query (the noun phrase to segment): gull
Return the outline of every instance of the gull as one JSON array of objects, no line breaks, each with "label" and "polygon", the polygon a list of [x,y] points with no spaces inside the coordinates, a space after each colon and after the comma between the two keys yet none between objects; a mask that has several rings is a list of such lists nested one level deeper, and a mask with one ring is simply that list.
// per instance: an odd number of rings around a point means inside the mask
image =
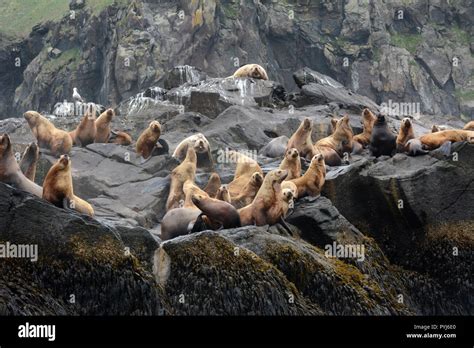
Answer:
[{"label": "gull", "polygon": [[73,88],[73,99],[76,103],[79,102],[83,102],[83,100],[79,93],[78,94],[77,88]]}]

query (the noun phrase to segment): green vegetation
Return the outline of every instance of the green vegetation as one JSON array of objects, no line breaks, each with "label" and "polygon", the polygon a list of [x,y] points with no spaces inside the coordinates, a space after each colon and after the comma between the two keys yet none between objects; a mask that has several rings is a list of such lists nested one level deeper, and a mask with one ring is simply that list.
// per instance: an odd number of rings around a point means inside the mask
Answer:
[{"label": "green vegetation", "polygon": [[474,90],[456,90],[455,93],[454,93],[457,98],[462,101],[470,101],[474,100]]},{"label": "green vegetation", "polygon": [[56,72],[62,68],[69,65],[72,70],[76,70],[78,64],[80,60],[80,50],[76,47],[63,52],[58,58],[48,58],[43,66],[43,70],[50,72]]},{"label": "green vegetation", "polygon": [[231,2],[233,3],[226,4],[222,4],[222,9],[226,17],[232,19],[237,19],[239,16],[240,4],[236,2]]},{"label": "green vegetation", "polygon": [[464,30],[462,29],[458,26],[454,26],[452,27],[451,28],[451,32],[454,38],[454,40],[455,42],[463,45],[469,45],[471,41],[470,35]]},{"label": "green vegetation", "polygon": [[412,54],[414,54],[415,53],[417,48],[420,44],[422,40],[422,39],[421,35],[417,34],[393,34],[391,37],[391,41],[392,45],[399,47],[404,48]]},{"label": "green vegetation", "polygon": [[[58,20],[68,13],[69,7],[69,0],[2,0],[0,3],[0,33],[15,37],[21,37],[29,34],[32,27],[39,23],[51,20]],[[107,6],[115,2],[122,4],[129,2],[125,0],[86,0],[86,5],[92,9],[93,13],[98,13]]]}]

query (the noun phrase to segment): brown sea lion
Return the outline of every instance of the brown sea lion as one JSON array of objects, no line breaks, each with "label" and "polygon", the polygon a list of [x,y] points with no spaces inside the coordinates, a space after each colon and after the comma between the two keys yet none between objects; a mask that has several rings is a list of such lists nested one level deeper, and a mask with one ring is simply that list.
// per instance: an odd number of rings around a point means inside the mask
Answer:
[{"label": "brown sea lion", "polygon": [[161,233],[160,237],[163,241],[171,239],[181,235],[184,235],[190,233],[196,220],[202,212],[198,208],[194,207],[195,208],[175,208],[168,211],[163,218],[161,222]]},{"label": "brown sea lion", "polygon": [[[323,186],[325,182],[326,170],[324,159],[324,157],[320,154],[314,156],[308,169],[302,177],[294,179],[289,181],[296,185],[297,191],[295,197],[300,198],[307,196],[315,197],[319,195]],[[282,185],[286,188],[288,186]]]},{"label": "brown sea lion", "polygon": [[42,188],[24,175],[19,166],[13,152],[10,137],[6,134],[0,135],[0,181],[7,184],[12,185],[20,189],[35,195],[41,198],[42,196]]},{"label": "brown sea lion", "polygon": [[73,144],[79,146],[84,147],[94,142],[96,137],[96,110],[94,104],[89,104],[84,115],[76,129],[70,132],[69,133],[73,141]]},{"label": "brown sea lion", "polygon": [[231,203],[231,197],[227,187],[227,185],[221,185],[217,193],[215,198],[226,202],[229,203]]},{"label": "brown sea lion", "polygon": [[371,141],[369,145],[369,149],[372,156],[379,157],[384,155],[387,156],[392,156],[395,151],[396,147],[396,137],[389,128],[385,119],[385,116],[379,115],[374,125],[371,136]]},{"label": "brown sea lion", "polygon": [[24,152],[19,165],[21,170],[26,177],[33,182],[35,181],[36,171],[38,161],[40,156],[39,149],[36,143],[30,143]]},{"label": "brown sea lion", "polygon": [[184,193],[183,188],[184,183],[188,180],[194,182],[196,173],[197,157],[193,147],[188,147],[187,153],[186,157],[181,164],[174,168],[171,174],[171,179],[170,190],[166,205],[167,211],[178,207],[180,200],[184,201],[185,197]]},{"label": "brown sea lion", "polygon": [[433,133],[429,133],[424,135],[419,138],[424,150],[433,150],[441,146],[446,142],[456,142],[467,141],[470,143],[474,143],[474,131],[464,130],[446,130]]},{"label": "brown sea lion", "polygon": [[281,183],[288,175],[287,171],[278,169],[270,172],[266,175],[262,184],[256,196],[251,204],[239,210],[242,226],[254,224],[258,226],[267,225],[265,224],[273,225],[281,220],[284,211],[281,199]]},{"label": "brown sea lion", "polygon": [[43,198],[56,206],[67,209],[73,209],[83,214],[86,214],[90,216],[94,216],[94,211],[91,205],[87,202],[74,194],[71,170],[71,158],[67,155],[62,155],[56,163],[51,167],[46,176],[43,185]]},{"label": "brown sea lion", "polygon": [[406,152],[407,150],[406,145],[408,141],[415,138],[415,135],[412,123],[410,119],[408,118],[403,118],[401,122],[400,130],[396,139],[396,148],[397,152]]},{"label": "brown sea lion", "polygon": [[353,149],[353,133],[351,128],[349,124],[349,116],[345,115],[343,118],[337,121],[336,128],[335,132],[331,135],[320,140],[315,143],[315,147],[319,148],[323,147],[327,147],[332,149],[338,153],[338,155],[342,157],[346,153],[352,153]]},{"label": "brown sea lion", "polygon": [[225,229],[230,228],[240,227],[241,223],[239,214],[236,208],[230,204],[224,201],[208,197],[204,195],[200,194],[194,194],[192,197],[192,201],[206,216],[211,222],[212,227],[217,223],[221,227]]},{"label": "brown sea lion", "polygon": [[115,115],[114,110],[110,108],[106,110],[96,119],[95,123],[96,127],[96,131],[95,142],[98,143],[108,143],[109,139],[111,135],[111,131],[110,124]]},{"label": "brown sea lion", "polygon": [[300,177],[301,175],[301,162],[298,150],[296,148],[292,148],[287,150],[284,158],[281,163],[279,167],[279,169],[286,170],[288,171],[288,175],[287,180],[289,180]]},{"label": "brown sea lion", "polygon": [[72,139],[68,133],[68,132],[58,129],[47,119],[35,111],[27,111],[23,116],[27,121],[33,134],[37,140],[38,146],[50,150],[53,156],[57,156],[69,153],[72,147]]},{"label": "brown sea lion", "polygon": [[161,135],[161,124],[157,121],[151,121],[147,129],[145,129],[139,137],[136,144],[136,153],[140,156],[145,160],[150,158],[155,148],[159,138]]},{"label": "brown sea lion", "polygon": [[268,76],[264,68],[261,66],[257,64],[247,64],[237,69],[233,75],[234,78],[247,77],[257,79],[268,80]]},{"label": "brown sea lion", "polygon": [[377,118],[376,117],[369,109],[365,108],[362,112],[363,126],[363,132],[354,136],[353,139],[356,143],[357,142],[363,146],[364,148],[368,146],[370,142],[371,135],[373,127]]}]

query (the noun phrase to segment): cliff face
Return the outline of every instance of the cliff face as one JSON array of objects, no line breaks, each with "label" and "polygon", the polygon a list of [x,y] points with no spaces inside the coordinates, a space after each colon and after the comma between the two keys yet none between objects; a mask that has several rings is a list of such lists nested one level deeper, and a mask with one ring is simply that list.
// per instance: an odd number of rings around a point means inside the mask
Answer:
[{"label": "cliff face", "polygon": [[[124,5],[109,6],[97,16],[87,8],[72,1],[72,11],[59,22],[41,25],[23,42],[3,47],[0,57],[6,64],[0,82],[5,87],[0,104],[3,118],[13,116],[30,108],[51,112],[54,104],[70,98],[73,87],[77,87],[87,100],[112,106],[148,87],[163,84],[164,74],[173,66],[185,64],[196,66],[211,76],[229,76],[240,65],[251,62],[265,66],[272,80],[280,81],[288,90],[296,88],[290,74],[305,66],[333,77],[356,92],[369,97],[379,104],[393,102],[414,103],[421,113],[441,115],[463,115],[467,118],[473,117],[474,89],[473,83],[474,51],[473,36],[474,4],[473,0],[462,0],[450,3],[439,1],[317,1],[159,1],[134,0]],[[11,66],[12,60],[8,53],[17,48],[25,58],[19,71]]]}]

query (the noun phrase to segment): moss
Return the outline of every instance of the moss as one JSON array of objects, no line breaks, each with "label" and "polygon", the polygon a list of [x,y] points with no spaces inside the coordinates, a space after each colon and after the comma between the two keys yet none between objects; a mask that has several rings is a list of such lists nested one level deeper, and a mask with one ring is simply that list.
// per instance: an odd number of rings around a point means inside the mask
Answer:
[{"label": "moss", "polygon": [[402,34],[396,33],[398,34],[392,34],[391,39],[391,44],[398,47],[404,48],[412,54],[414,54],[419,46],[422,40],[422,39],[421,35],[417,34]]},{"label": "moss", "polygon": [[230,2],[232,3],[222,4],[221,2],[221,7],[224,14],[227,18],[231,19],[235,19],[239,18],[240,7],[238,2]]},{"label": "moss", "polygon": [[80,59],[80,51],[78,47],[62,52],[60,56],[56,58],[44,58],[46,59],[45,63],[42,68],[44,72],[49,72],[53,73],[58,71],[62,69],[68,65],[72,71],[77,70]]},{"label": "moss", "polygon": [[456,90],[454,94],[455,94],[456,98],[462,101],[474,101],[474,90],[463,90],[457,89],[459,90]]}]

